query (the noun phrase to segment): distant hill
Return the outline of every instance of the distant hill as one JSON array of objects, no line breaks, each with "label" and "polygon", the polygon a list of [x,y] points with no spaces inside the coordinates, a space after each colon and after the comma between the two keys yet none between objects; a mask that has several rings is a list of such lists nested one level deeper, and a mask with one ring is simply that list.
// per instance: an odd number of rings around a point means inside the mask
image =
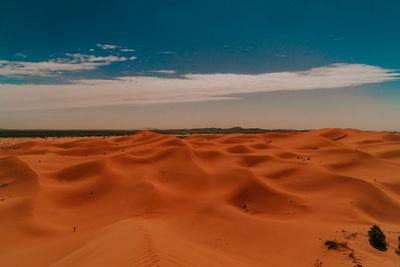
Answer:
[{"label": "distant hill", "polygon": [[[142,130],[22,130],[4,129],[0,129],[0,137],[37,137],[41,138],[50,137],[69,137],[92,136],[116,136],[131,135],[139,132]],[[242,133],[249,134],[273,132],[296,132],[300,131],[305,132],[309,130],[300,130],[278,129],[269,129],[271,130],[256,128],[249,128],[233,127],[231,128],[205,128],[183,129],[152,129],[151,131],[158,133],[165,134],[178,135],[201,134],[221,134]]]}]

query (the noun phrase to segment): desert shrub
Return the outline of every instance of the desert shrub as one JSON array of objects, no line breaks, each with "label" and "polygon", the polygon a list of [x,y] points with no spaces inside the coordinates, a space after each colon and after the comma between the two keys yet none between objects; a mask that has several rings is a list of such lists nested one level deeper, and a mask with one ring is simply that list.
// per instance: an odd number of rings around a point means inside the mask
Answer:
[{"label": "desert shrub", "polygon": [[325,243],[326,247],[327,245],[328,250],[333,249],[337,249],[338,247],[338,246],[337,242],[329,240],[328,239]]},{"label": "desert shrub", "polygon": [[400,256],[400,235],[398,238],[399,241],[398,248],[399,249],[395,250],[395,252],[398,256],[399,254]]},{"label": "desert shrub", "polygon": [[369,231],[368,230],[369,241],[371,245],[372,246],[377,249],[383,251],[387,250],[387,248],[386,237],[382,231],[377,225],[373,225]]},{"label": "desert shrub", "polygon": [[398,240],[399,242],[398,247],[400,250],[400,237],[399,235]]}]

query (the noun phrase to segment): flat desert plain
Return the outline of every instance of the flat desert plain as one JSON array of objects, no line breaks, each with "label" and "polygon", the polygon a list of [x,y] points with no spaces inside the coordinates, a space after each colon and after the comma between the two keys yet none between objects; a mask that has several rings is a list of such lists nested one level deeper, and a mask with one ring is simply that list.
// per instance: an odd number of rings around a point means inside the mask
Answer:
[{"label": "flat desert plain", "polygon": [[[144,131],[131,136],[99,138],[0,138],[0,266],[273,266],[400,266],[400,256],[396,254],[400,232],[400,135],[383,132],[366,132],[350,129],[323,129],[309,132],[213,135],[193,135],[183,138]],[[389,244],[387,251],[379,251],[369,244],[367,231],[376,223],[383,231]],[[340,244],[336,249],[328,249],[324,243],[330,239]]]}]

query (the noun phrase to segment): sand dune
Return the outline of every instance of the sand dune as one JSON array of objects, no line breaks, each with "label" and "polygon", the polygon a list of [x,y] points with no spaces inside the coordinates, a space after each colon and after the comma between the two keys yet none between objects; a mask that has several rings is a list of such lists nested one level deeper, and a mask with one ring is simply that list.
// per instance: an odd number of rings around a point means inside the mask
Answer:
[{"label": "sand dune", "polygon": [[[400,257],[393,252],[397,248],[400,229],[400,135],[381,132],[367,132],[351,129],[320,129],[312,132],[214,135],[193,135],[183,139],[146,131],[131,136],[99,138],[0,139],[0,266],[8,266],[356,266],[399,266]],[[390,247],[385,253],[369,246],[367,232],[372,224],[378,224],[385,232]],[[327,249],[324,243],[327,239],[347,243],[347,247],[336,251]],[[354,258],[348,256],[353,250]]]}]

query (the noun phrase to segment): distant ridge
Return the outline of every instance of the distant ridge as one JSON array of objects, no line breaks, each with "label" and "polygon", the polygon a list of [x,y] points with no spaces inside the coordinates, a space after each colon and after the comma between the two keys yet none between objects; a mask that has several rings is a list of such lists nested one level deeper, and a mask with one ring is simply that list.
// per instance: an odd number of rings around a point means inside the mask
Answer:
[{"label": "distant ridge", "polygon": [[[41,138],[50,137],[71,137],[94,136],[119,136],[135,134],[143,130],[50,130],[44,129],[26,130],[4,129],[0,129],[0,137],[37,137]],[[273,132],[278,132],[282,133],[287,132],[306,132],[310,130],[277,129],[271,129],[249,128],[234,127],[230,128],[204,128],[182,129],[151,129],[150,131],[163,134],[179,135],[198,134],[227,134],[238,133],[251,134]]]}]

